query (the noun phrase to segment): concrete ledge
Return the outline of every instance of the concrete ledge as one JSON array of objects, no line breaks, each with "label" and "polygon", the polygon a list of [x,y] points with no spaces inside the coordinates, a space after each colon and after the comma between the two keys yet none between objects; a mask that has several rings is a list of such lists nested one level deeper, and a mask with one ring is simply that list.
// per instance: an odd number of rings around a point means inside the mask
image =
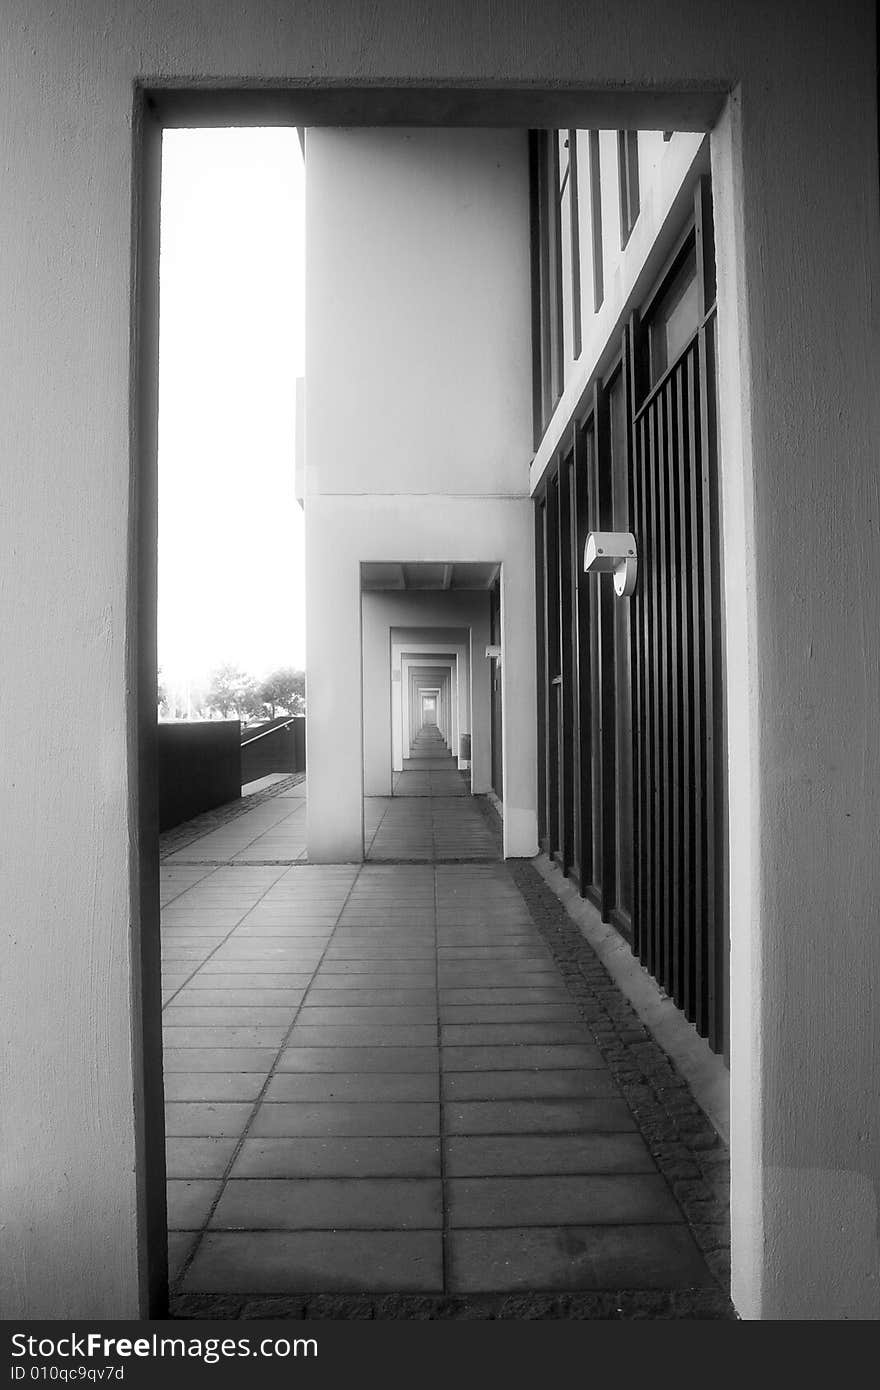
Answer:
[{"label": "concrete ledge", "polygon": [[611,977],[632,1005],[637,1014],[686,1080],[694,1098],[723,1140],[729,1145],[729,1072],[722,1059],[714,1053],[640,963],[625,940],[611,925],[603,923],[595,907],[580,896],[576,887],[543,852],[531,862],[587,939]]}]

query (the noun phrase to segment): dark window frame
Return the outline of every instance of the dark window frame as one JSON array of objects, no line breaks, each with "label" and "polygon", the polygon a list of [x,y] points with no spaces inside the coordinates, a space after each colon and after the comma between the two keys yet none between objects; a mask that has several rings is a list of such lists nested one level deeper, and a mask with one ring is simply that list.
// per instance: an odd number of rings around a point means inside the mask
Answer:
[{"label": "dark window frame", "polygon": [[582,305],[580,255],[580,227],[578,173],[578,146],[577,131],[573,128],[568,130],[568,146],[569,156],[568,175],[569,197],[569,233],[570,241],[572,356],[575,361],[580,357],[583,343],[582,336]]},{"label": "dark window frame", "polygon": [[593,283],[593,305],[594,313],[598,312],[604,301],[604,260],[601,181],[601,157],[599,131],[591,129],[588,133],[589,143],[589,173]]},{"label": "dark window frame", "polygon": [[621,236],[621,249],[626,247],[640,212],[638,130],[618,130],[618,172],[619,180]]}]

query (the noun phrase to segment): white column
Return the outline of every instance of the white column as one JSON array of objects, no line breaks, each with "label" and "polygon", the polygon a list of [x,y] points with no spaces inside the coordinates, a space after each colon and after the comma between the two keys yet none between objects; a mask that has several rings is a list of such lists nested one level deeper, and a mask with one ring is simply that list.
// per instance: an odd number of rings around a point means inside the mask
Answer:
[{"label": "white column", "polygon": [[363,742],[364,792],[365,796],[389,796],[391,792],[392,766],[392,694],[389,632],[387,617],[383,612],[385,595],[365,593],[362,598]]},{"label": "white column", "polygon": [[360,862],[363,857],[363,783],[361,614],[360,569],[356,551],[342,546],[335,518],[338,509],[319,496],[307,498],[306,595],[307,641],[307,851],[310,862]]},{"label": "white column", "polygon": [[489,640],[489,617],[488,596],[482,614],[474,617],[471,630],[470,655],[470,694],[472,749],[471,772],[471,789],[474,794],[485,794],[491,788],[491,711],[490,707],[491,675],[491,665],[485,656],[485,648]]},{"label": "white column", "polygon": [[533,857],[538,851],[537,816],[537,737],[535,717],[535,605],[532,527],[529,523],[523,538],[523,550],[516,560],[502,565],[501,580],[502,683],[503,835],[505,857]]},{"label": "white column", "polygon": [[470,733],[471,724],[470,713],[470,673],[469,650],[460,646],[457,650],[456,696],[459,737],[459,742],[454,751],[459,769],[464,769],[467,765],[466,760],[461,757],[461,737]]}]

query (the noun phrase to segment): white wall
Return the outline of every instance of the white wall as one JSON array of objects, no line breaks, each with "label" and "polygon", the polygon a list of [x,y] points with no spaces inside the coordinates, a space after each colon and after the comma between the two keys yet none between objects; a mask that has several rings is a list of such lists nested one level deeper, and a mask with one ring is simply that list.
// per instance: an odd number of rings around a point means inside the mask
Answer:
[{"label": "white wall", "polygon": [[309,493],[523,495],[527,490],[531,451],[530,338],[527,141],[523,131],[309,129],[306,136],[307,304],[307,488]]},{"label": "white wall", "polygon": [[[702,111],[699,87],[735,95],[712,146],[718,216],[731,814],[733,1051],[734,1299],[745,1317],[877,1317],[880,1058],[872,1041],[877,1014],[880,782],[876,616],[880,603],[880,555],[877,544],[880,327],[875,286],[880,281],[874,5],[730,0],[566,1],[517,10],[517,23],[499,24],[482,0],[322,3],[273,0],[216,6],[77,0],[61,7],[6,0],[0,63],[0,245],[0,357],[6,389],[0,420],[0,639],[5,762],[0,782],[3,1026],[2,1310],[8,1318],[130,1316],[143,1306],[137,1271],[140,1064],[130,998],[136,988],[138,850],[126,758],[131,726],[129,645],[138,639],[128,553],[138,492],[130,487],[132,82],[142,76],[164,82],[364,84],[432,84],[493,85],[492,111],[508,109],[504,86],[562,88],[560,75],[588,94],[593,114],[572,124],[614,126],[624,90],[649,124],[671,127]],[[359,644],[359,538],[343,498],[313,501],[309,573],[343,601],[333,639]],[[521,521],[480,534],[481,504],[448,501],[441,517],[473,552],[513,558],[529,549],[526,503]],[[396,552],[408,509],[389,498],[376,514],[378,555]],[[415,547],[453,559],[429,522]],[[51,719],[31,719],[35,691],[53,690]],[[341,531],[346,542],[338,567],[320,561]],[[531,710],[522,729],[533,749]]]},{"label": "white wall", "polygon": [[[342,709],[346,652],[361,647],[360,604],[354,585],[361,560],[506,560],[524,592],[533,587],[528,465],[531,453],[531,387],[527,141],[522,130],[309,130],[306,139],[307,299],[306,350],[306,540],[309,713],[307,755],[309,768],[308,853],[315,861],[357,859],[362,841],[361,719],[346,722]],[[518,751],[523,809],[506,832],[511,853],[532,853],[537,843],[533,726]],[[534,643],[521,643],[522,692],[513,724],[527,723],[535,701]],[[372,682],[380,677],[371,639],[365,649]],[[383,784],[373,780],[374,754],[367,752],[371,788]],[[520,613],[534,613],[533,596]]]}]

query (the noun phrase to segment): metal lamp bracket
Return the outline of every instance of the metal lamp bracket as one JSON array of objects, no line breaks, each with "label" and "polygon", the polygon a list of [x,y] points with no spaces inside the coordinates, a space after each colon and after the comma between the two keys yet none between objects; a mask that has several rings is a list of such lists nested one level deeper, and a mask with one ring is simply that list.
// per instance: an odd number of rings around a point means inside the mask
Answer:
[{"label": "metal lamp bracket", "polygon": [[634,535],[629,532],[588,532],[584,555],[584,571],[588,573],[612,572],[615,594],[619,597],[630,597],[635,590],[637,575],[637,549]]}]

